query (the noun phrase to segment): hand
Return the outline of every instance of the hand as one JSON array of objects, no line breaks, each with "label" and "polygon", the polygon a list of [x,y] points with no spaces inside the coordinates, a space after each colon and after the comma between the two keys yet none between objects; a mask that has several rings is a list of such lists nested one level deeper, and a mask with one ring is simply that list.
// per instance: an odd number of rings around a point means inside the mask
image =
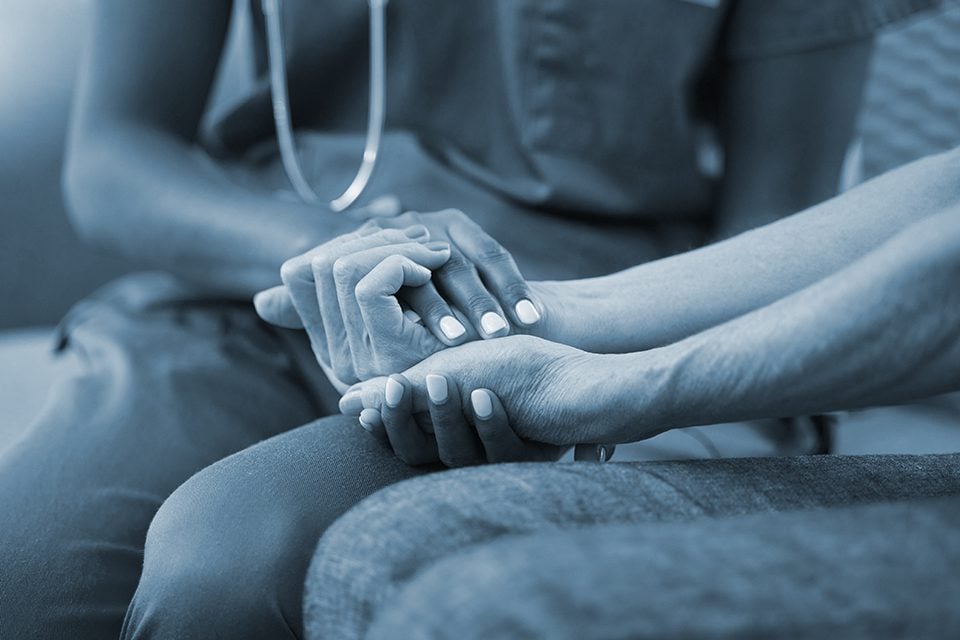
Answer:
[{"label": "hand", "polygon": [[400,459],[412,465],[430,464],[440,462],[450,468],[486,463],[557,460],[567,447],[523,440],[512,429],[505,410],[498,397],[488,389],[476,389],[470,392],[468,405],[463,404],[460,390],[454,380],[438,374],[428,374],[425,379],[428,398],[428,414],[413,414],[415,388],[403,375],[393,374],[384,382],[384,400],[380,410],[364,409],[360,414],[360,424],[375,436],[386,439]]},{"label": "hand", "polygon": [[[542,316],[510,254],[460,212],[451,210],[432,214],[414,214],[376,219],[352,233],[333,240],[285,263],[281,273],[285,285],[259,293],[254,300],[258,313],[268,322],[287,327],[304,326],[310,335],[314,353],[330,379],[342,391],[348,383],[404,369],[442,348],[475,339],[502,336],[511,330],[503,319],[501,308],[486,287],[496,287],[502,300],[517,300],[508,306],[514,317],[530,326],[539,322]],[[418,248],[430,235],[423,225],[415,224],[404,229],[382,226],[413,222],[422,218],[432,223],[435,231],[449,237],[438,221],[448,221],[453,234],[472,256],[486,256],[490,263],[480,273],[455,245],[444,245],[450,253],[441,264]],[[399,301],[414,313],[398,320]],[[424,283],[424,271],[415,265],[434,270],[432,278]],[[430,331],[422,332],[410,318],[419,318]],[[362,302],[355,289],[363,280],[365,295]]]},{"label": "hand", "polygon": [[[402,395],[412,403],[409,413],[415,415],[430,412],[431,405],[427,383],[427,375],[439,375],[454,383],[449,387],[451,395],[457,393],[460,406],[471,406],[470,392],[477,389],[488,390],[503,401],[514,432],[522,440],[562,446],[597,441],[596,435],[603,434],[607,424],[606,399],[610,390],[603,388],[606,377],[600,357],[531,336],[511,336],[502,339],[466,344],[439,352],[404,372],[401,384],[410,386],[412,393]],[[387,378],[377,378],[351,387],[341,400],[341,411],[349,415],[364,415],[366,424],[376,423],[376,414],[390,408],[386,402]],[[411,458],[426,458],[426,455],[410,455]],[[394,430],[405,427],[401,424],[394,424]],[[409,438],[417,438],[417,433],[409,433]]]},{"label": "hand", "polygon": [[382,230],[364,229],[339,237],[285,263],[281,271],[285,287],[281,298],[274,289],[258,294],[254,302],[261,316],[281,323],[287,299],[308,334],[316,358],[331,379],[341,390],[351,383],[376,375],[384,367],[409,366],[446,345],[403,312],[397,295],[403,286],[414,306],[430,310],[439,317],[438,324],[459,323],[430,282],[430,269],[441,266],[451,255],[447,243],[424,243],[429,234],[422,225],[403,229]]},{"label": "hand", "polygon": [[538,324],[542,316],[542,307],[536,303],[530,289],[509,252],[462,211],[454,208],[428,213],[408,212],[399,216],[371,219],[364,227],[385,229],[422,224],[430,231],[432,240],[448,240],[452,247],[451,259],[435,273],[435,280],[443,296],[466,314],[477,333],[485,338],[501,337],[509,332],[505,318],[516,328],[523,330]]}]

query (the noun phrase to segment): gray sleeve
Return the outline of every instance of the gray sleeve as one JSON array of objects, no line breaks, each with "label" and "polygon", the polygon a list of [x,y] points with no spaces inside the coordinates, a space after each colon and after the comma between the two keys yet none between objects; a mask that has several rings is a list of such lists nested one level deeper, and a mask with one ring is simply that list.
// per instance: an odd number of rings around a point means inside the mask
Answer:
[{"label": "gray sleeve", "polygon": [[746,59],[768,57],[840,45],[869,37],[883,26],[905,18],[917,12],[948,4],[954,0],[733,0],[729,3],[722,48],[724,55],[729,59]]}]

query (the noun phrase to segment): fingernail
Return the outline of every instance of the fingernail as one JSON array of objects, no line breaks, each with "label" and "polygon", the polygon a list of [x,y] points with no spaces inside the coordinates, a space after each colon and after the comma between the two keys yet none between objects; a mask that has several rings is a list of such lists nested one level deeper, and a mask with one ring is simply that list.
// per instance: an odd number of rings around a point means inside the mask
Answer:
[{"label": "fingernail", "polygon": [[439,325],[441,330],[448,340],[456,340],[467,332],[464,325],[451,315],[448,315],[441,318]]},{"label": "fingernail", "polygon": [[417,324],[422,324],[422,319],[420,315],[416,312],[410,309],[408,309],[403,311],[403,316],[410,321]]},{"label": "fingernail", "polygon": [[412,239],[417,239],[429,237],[429,230],[423,225],[414,225],[404,230],[404,234],[408,237]]},{"label": "fingernail", "polygon": [[380,423],[381,425],[381,418],[379,413],[377,410],[370,408],[366,408],[360,413],[359,420],[362,427],[369,432],[373,432]]},{"label": "fingernail", "polygon": [[446,379],[443,376],[429,373],[426,377],[426,382],[428,395],[432,403],[436,405],[443,405],[448,399],[448,387]]},{"label": "fingernail", "polygon": [[493,416],[493,411],[492,402],[488,391],[481,389],[477,389],[471,392],[471,402],[475,416],[479,419],[486,420]]},{"label": "fingernail", "polygon": [[494,312],[486,312],[481,319],[481,326],[484,332],[489,335],[492,335],[502,330],[507,327],[506,321],[498,314]]},{"label": "fingernail", "polygon": [[531,301],[527,299],[522,299],[515,306],[515,311],[519,320],[526,325],[532,325],[539,321],[542,318],[536,308]]},{"label": "fingernail", "polygon": [[393,377],[389,377],[387,380],[385,390],[385,400],[388,406],[395,409],[399,404],[403,397],[404,391],[404,386]]},{"label": "fingernail", "polygon": [[430,242],[424,243],[423,247],[424,246],[432,251],[449,251],[450,247],[449,243],[442,241],[432,241]]}]

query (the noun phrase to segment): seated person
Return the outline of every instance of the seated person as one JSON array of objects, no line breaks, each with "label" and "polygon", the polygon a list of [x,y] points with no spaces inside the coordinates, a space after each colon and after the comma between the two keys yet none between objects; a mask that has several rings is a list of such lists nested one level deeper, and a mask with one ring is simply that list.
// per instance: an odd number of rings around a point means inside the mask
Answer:
[{"label": "seated person", "polygon": [[[949,567],[960,559],[960,457],[959,453],[927,456],[810,457],[612,465],[512,465],[477,468],[405,482],[378,493],[340,519],[322,539],[307,576],[307,637],[451,637],[738,637],[758,635],[873,637],[903,634],[948,639],[960,629],[956,577]],[[440,351],[402,373],[361,383],[348,392],[341,405],[410,460],[540,460],[581,442],[630,442],[678,426],[902,403],[960,389],[960,149],[911,164],[815,208],[715,245],[587,282],[531,284],[544,295],[545,318],[571,332],[555,334],[600,354],[532,336],[514,336]],[[659,327],[664,314],[683,314],[690,335],[677,341],[648,341],[648,317]],[[584,330],[602,317],[609,331],[600,336]],[[758,514],[826,507],[827,511],[764,516]],[[369,275],[390,282],[386,260]],[[426,331],[415,323],[403,321],[409,331]]]},{"label": "seated person", "polygon": [[[496,237],[529,279],[558,280],[608,274],[801,209],[832,195],[854,123],[875,29],[930,2],[819,0],[805,5],[800,21],[791,0],[714,3],[659,0],[640,12],[627,0],[587,7],[576,3],[394,2],[389,4],[388,131],[369,195],[396,197],[388,207],[367,198],[347,215],[293,198],[275,152],[270,90],[264,81],[208,132],[201,125],[230,20],[232,2],[99,0],[78,86],[64,180],[74,224],[82,236],[168,273],[126,277],[78,305],[62,323],[58,344],[62,369],[46,411],[0,454],[0,546],[0,637],[84,638],[117,635],[129,637],[198,637],[212,630],[229,637],[300,636],[301,585],[312,548],[328,524],[359,500],[388,484],[438,467],[410,468],[345,417],[332,417],[339,395],[325,380],[316,355],[342,383],[397,370],[395,356],[363,337],[362,313],[330,329],[302,294],[316,289],[313,258],[295,259],[307,249],[353,232],[370,217],[408,209],[432,212],[455,206],[470,215],[433,214],[419,217],[430,237],[403,218],[384,220],[374,240],[384,246],[412,241],[433,256],[431,279],[456,315],[419,313],[443,346],[520,331],[568,332],[548,302],[550,286],[529,288],[491,244]],[[304,169],[318,194],[339,193],[355,165],[368,87],[353,74],[367,37],[366,4],[344,0],[318,10],[310,3],[287,3],[289,101]],[[311,336],[269,327],[253,314],[249,297],[278,283],[279,266]],[[680,337],[696,323],[672,325],[667,313],[646,337],[648,346]],[[724,163],[702,161],[700,132],[709,129],[718,137]],[[509,273],[509,281],[489,282],[491,273]]]}]

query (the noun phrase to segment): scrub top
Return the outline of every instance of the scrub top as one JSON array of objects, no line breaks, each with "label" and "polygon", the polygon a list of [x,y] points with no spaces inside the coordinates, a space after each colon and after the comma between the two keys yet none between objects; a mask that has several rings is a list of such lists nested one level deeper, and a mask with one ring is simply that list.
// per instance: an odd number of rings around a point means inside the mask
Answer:
[{"label": "scrub top", "polygon": [[[520,209],[622,224],[708,226],[723,155],[709,145],[717,102],[718,72],[724,64],[833,46],[870,36],[878,27],[929,6],[938,0],[391,0],[387,6],[387,135],[378,169],[365,197],[387,192],[405,192],[402,202],[425,209],[460,206],[506,245],[517,230],[516,211],[510,227],[496,228],[503,220],[487,211],[498,204],[467,196],[481,192]],[[335,197],[348,184],[359,163],[368,106],[368,5],[362,0],[282,0],[291,109],[305,172],[324,196]],[[222,154],[234,156],[265,148],[275,151],[269,87],[264,73],[252,93],[216,124],[213,138]],[[672,247],[639,253],[635,243],[620,250],[617,229],[597,237],[582,265],[562,275],[598,273],[692,247],[705,238],[681,232]],[[555,226],[545,225],[551,241],[583,247],[583,237],[557,237]],[[262,16],[253,2],[254,32],[262,35]],[[257,35],[259,68],[265,68],[262,37]],[[276,162],[271,163],[275,181],[285,182]],[[446,187],[428,198],[423,195],[442,182]],[[603,258],[604,251],[624,258],[619,262]],[[524,259],[531,247],[514,246]],[[533,222],[527,233],[541,232]],[[546,253],[536,260],[557,260]]]}]

